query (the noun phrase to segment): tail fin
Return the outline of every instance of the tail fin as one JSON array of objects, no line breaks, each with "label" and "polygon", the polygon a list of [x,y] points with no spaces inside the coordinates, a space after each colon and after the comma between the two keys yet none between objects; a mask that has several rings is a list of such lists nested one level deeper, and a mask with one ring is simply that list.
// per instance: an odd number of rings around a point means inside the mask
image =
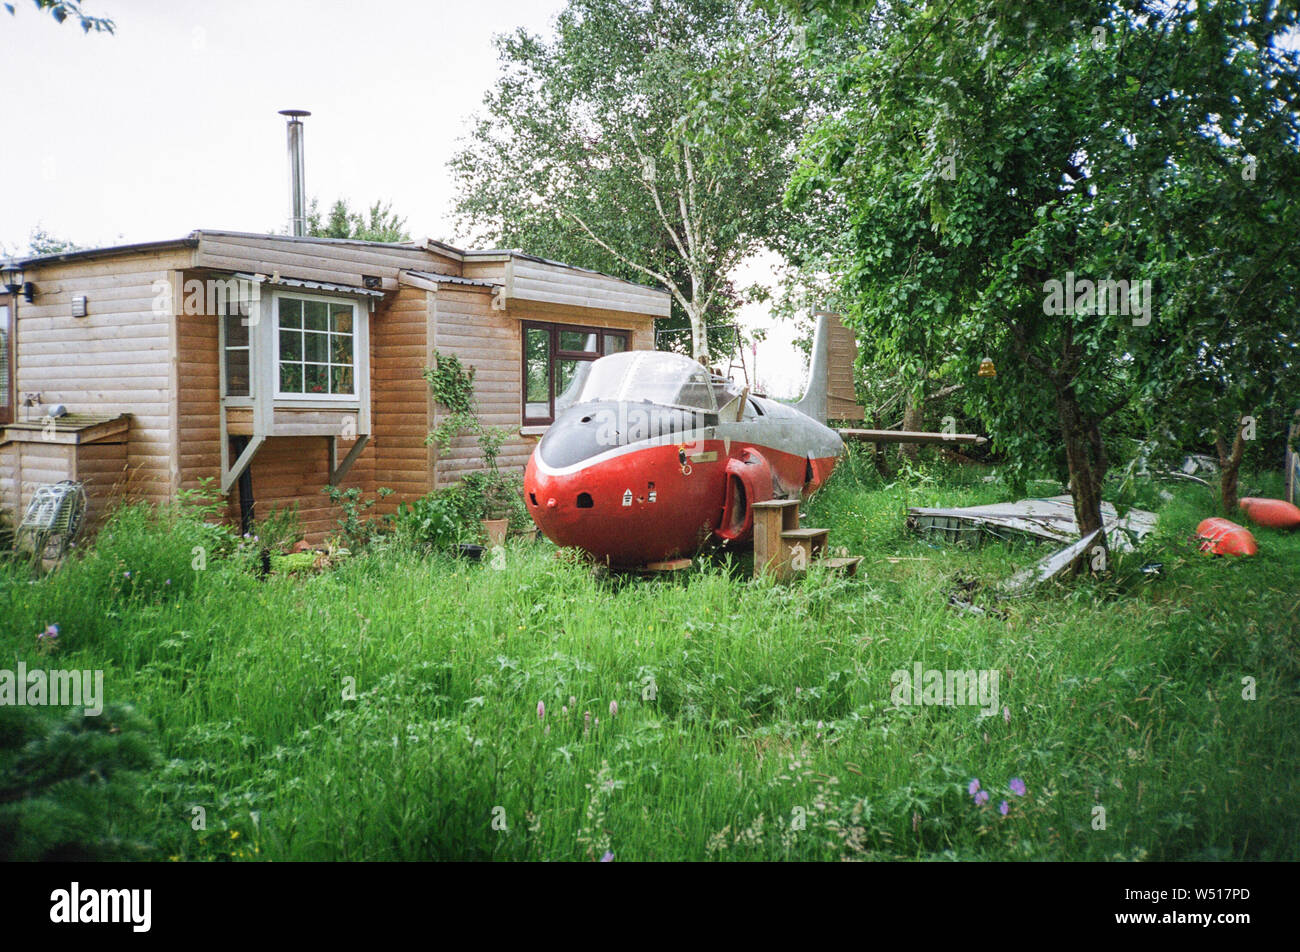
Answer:
[{"label": "tail fin", "polygon": [[828,418],[859,420],[864,419],[864,412],[857,402],[853,381],[853,368],[856,357],[856,342],[851,331],[840,322],[839,315],[829,312],[816,312],[817,321],[812,346],[808,386],[804,396],[794,407],[819,422],[825,423]]}]

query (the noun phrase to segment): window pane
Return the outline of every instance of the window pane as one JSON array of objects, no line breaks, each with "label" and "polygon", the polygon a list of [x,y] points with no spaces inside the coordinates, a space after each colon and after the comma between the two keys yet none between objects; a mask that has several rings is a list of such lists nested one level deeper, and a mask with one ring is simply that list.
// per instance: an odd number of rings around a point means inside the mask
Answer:
[{"label": "window pane", "polygon": [[330,392],[336,394],[353,394],[352,371],[351,366],[332,366],[331,371],[331,385]]},{"label": "window pane", "polygon": [[530,418],[547,418],[550,414],[550,392],[548,383],[550,367],[550,335],[548,330],[540,328],[525,328],[526,379],[525,386],[526,416]]},{"label": "window pane", "polygon": [[303,389],[303,373],[301,364],[293,363],[282,363],[280,370],[281,380],[280,391],[286,393],[301,393]]},{"label": "window pane", "polygon": [[281,329],[279,337],[280,345],[280,360],[302,360],[302,334],[296,331]]},{"label": "window pane", "polygon": [[328,305],[320,301],[303,301],[304,313],[304,325],[307,329],[323,331],[327,329],[327,317]]},{"label": "window pane", "polygon": [[[570,386],[578,374],[578,368],[580,364],[586,364],[590,362],[569,358],[564,358],[556,362],[556,376],[555,391],[557,395],[556,406],[557,414],[560,408],[560,398]],[[585,379],[586,373],[581,375]]]},{"label": "window pane", "polygon": [[249,341],[249,329],[244,323],[245,318],[235,315],[228,315],[223,318],[225,335],[225,342],[227,347],[247,346]]},{"label": "window pane", "polygon": [[332,334],[330,338],[331,363],[351,365],[353,361],[353,339],[352,335]]},{"label": "window pane", "polygon": [[226,396],[246,396],[250,395],[249,382],[249,350],[245,349],[226,350]]},{"label": "window pane", "polygon": [[578,331],[561,331],[559,335],[559,350],[564,351],[581,351],[595,353],[597,349],[597,334]]},{"label": "window pane", "polygon": [[350,334],[352,330],[353,309],[351,305],[343,305],[335,304],[330,306],[330,331]]},{"label": "window pane", "polygon": [[328,336],[323,333],[304,332],[302,336],[304,343],[304,360],[324,363],[328,362]]},{"label": "window pane", "polygon": [[579,394],[595,361],[566,359],[561,361],[559,372],[564,379],[563,387],[557,382],[555,405],[555,411],[557,415],[564,409],[576,402]]},{"label": "window pane", "polygon": [[604,336],[604,355],[622,352],[627,350],[627,335],[620,333],[616,334],[607,332]]},{"label": "window pane", "polygon": [[302,303],[299,299],[285,298],[280,298],[278,306],[280,326],[302,328]]},{"label": "window pane", "polygon": [[310,394],[322,394],[328,392],[328,369],[327,365],[306,364],[304,368],[304,385],[303,392]]}]

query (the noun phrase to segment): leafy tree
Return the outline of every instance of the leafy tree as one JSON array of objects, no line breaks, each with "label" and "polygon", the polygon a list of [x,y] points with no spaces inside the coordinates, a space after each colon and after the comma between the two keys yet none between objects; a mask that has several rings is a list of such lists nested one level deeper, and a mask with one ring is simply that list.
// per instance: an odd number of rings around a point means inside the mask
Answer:
[{"label": "leafy tree", "polygon": [[[79,23],[85,33],[94,32],[106,32],[111,34],[115,32],[115,23],[110,19],[90,16],[84,13],[80,4],[74,0],[34,0],[35,5],[39,11],[48,11],[59,24],[71,19]],[[13,3],[6,2],[2,5],[12,15],[16,15],[16,9]]]},{"label": "leafy tree", "polygon": [[37,225],[31,231],[28,242],[28,252],[32,257],[58,254],[82,250],[82,246],[71,241],[53,236],[41,226]]},{"label": "leafy tree", "polygon": [[[1281,107],[1294,90],[1295,58],[1277,48],[1278,37],[1296,23],[1294,6],[1242,1],[1207,6],[1135,1],[998,4],[964,0],[916,5],[832,3],[795,5],[812,31],[811,56],[818,57],[818,35],[866,18],[880,26],[882,40],[830,68],[855,98],[808,137],[789,199],[798,206],[837,194],[847,208],[851,259],[845,282],[857,328],[915,378],[937,368],[966,382],[962,398],[1021,468],[1061,460],[1068,471],[1078,524],[1084,533],[1101,526],[1101,489],[1115,446],[1114,417],[1130,405],[1151,406],[1189,371],[1188,355],[1196,340],[1215,342],[1204,321],[1180,324],[1213,266],[1226,295],[1243,293],[1248,275],[1260,273],[1268,246],[1241,247],[1236,271],[1206,262],[1203,229],[1206,190],[1188,187],[1197,173],[1214,181],[1223,236],[1252,234],[1252,202],[1230,200],[1243,185],[1239,170],[1245,131],[1268,138],[1280,168],[1292,168],[1295,146],[1294,114]],[[1295,203],[1296,178],[1270,182],[1272,203]],[[996,377],[975,376],[983,359],[994,361]]]},{"label": "leafy tree", "polygon": [[408,242],[412,240],[405,228],[406,220],[392,211],[390,203],[374,202],[364,214],[352,210],[344,199],[337,200],[331,207],[327,218],[323,220],[316,199],[312,199],[307,218],[307,235],[317,237],[342,238],[382,242]]},{"label": "leafy tree", "polygon": [[460,228],[475,241],[528,248],[538,253],[664,287],[690,327],[694,356],[706,358],[708,319],[732,302],[727,276],[736,264],[782,230],[781,196],[791,163],[791,147],[802,122],[803,104],[789,51],[793,35],[785,18],[777,11],[731,0],[572,0],[559,16],[553,42],[520,31],[497,38],[501,73],[463,147],[450,164],[459,185],[456,212]]}]

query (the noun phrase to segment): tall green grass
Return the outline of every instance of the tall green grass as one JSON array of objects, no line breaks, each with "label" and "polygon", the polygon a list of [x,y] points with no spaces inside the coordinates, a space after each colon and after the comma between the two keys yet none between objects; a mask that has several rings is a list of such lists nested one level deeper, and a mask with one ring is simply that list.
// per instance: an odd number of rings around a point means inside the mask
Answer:
[{"label": "tall green grass", "polygon": [[[832,542],[867,557],[855,580],[814,573],[786,587],[753,580],[724,555],[676,577],[601,579],[542,545],[515,544],[493,566],[381,547],[319,577],[257,579],[239,559],[212,558],[201,572],[188,568],[193,519],[160,532],[145,512],[120,516],[90,554],[35,584],[12,572],[1,577],[0,667],[36,662],[34,633],[61,624],[60,667],[105,668],[108,700],[133,703],[152,720],[164,756],[145,786],[146,838],[159,858],[318,859],[684,859],[1295,859],[1300,805],[1297,706],[1300,536],[1259,529],[1260,556],[1235,562],[1198,555],[1185,539],[1210,508],[1203,490],[1174,486],[1155,537],[1106,579],[1047,585],[1031,597],[1004,602],[1007,618],[969,615],[946,606],[954,576],[994,583],[1046,553],[1030,545],[947,546],[906,533],[906,505],[961,505],[1007,498],[1007,487],[964,473],[926,474],[887,484],[854,461],[813,502],[809,523],[832,528]],[[894,706],[890,674],[918,662],[932,669],[997,669],[1002,697],[991,717],[975,707]],[[170,585],[122,588],[125,571],[172,579]],[[974,778],[993,798],[978,806],[967,789]],[[1243,678],[1254,678],[1256,700],[1243,700]],[[1006,792],[1011,778],[1023,778],[1026,796]],[[195,830],[195,807],[204,808],[207,829]]]}]

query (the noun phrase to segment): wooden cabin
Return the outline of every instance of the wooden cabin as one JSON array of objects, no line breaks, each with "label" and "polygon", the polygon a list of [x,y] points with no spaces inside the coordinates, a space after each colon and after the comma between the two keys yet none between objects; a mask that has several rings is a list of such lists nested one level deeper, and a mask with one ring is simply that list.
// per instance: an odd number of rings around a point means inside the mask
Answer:
[{"label": "wooden cabin", "polygon": [[521,428],[500,455],[502,469],[520,470],[554,414],[555,396],[580,363],[621,349],[653,349],[655,319],[670,313],[667,292],[511,250],[466,251],[437,242],[385,243],[202,230],[176,240],[75,252],[22,260],[22,290],[0,296],[0,507],[15,526],[37,486],[65,478],[85,481],[92,526],[116,497],[162,502],[210,477],[226,495],[230,520],[244,522],[296,503],[309,542],[333,532],[339,514],[322,490],[326,485],[395,490],[372,511],[383,513],[462,477],[482,464],[476,440],[460,436],[443,456],[424,441],[441,416],[422,374],[438,350],[476,368],[477,400],[485,424]]}]

